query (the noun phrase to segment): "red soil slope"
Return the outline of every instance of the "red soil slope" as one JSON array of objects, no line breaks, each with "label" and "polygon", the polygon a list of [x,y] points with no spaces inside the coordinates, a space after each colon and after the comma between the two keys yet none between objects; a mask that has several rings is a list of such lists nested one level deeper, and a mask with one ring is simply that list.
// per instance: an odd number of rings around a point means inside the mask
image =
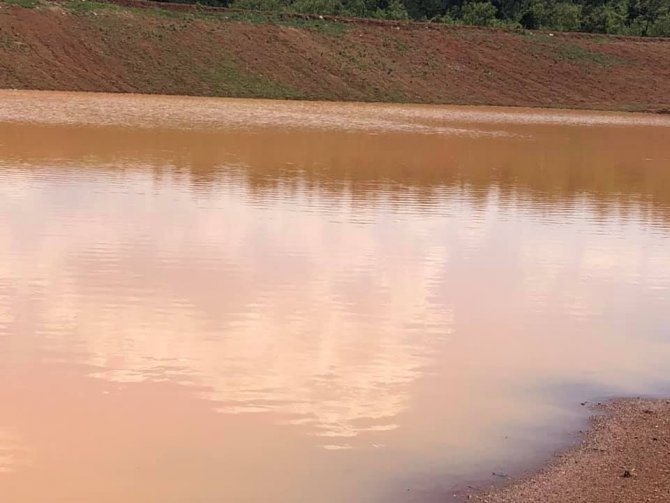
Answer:
[{"label": "red soil slope", "polygon": [[517,33],[507,31],[400,23],[341,22],[330,20],[270,19],[232,13],[177,12],[150,8],[141,9],[79,2],[41,3],[29,9],[0,1],[0,88],[125,92],[338,100],[478,104],[640,110],[670,109],[670,39],[644,39],[573,34]]}]

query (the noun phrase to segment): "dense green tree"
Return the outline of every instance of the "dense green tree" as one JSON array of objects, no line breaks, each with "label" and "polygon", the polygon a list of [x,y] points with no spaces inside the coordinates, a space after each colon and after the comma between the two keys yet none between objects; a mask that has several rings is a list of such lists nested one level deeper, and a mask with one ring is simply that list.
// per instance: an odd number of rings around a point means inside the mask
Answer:
[{"label": "dense green tree", "polygon": [[643,36],[648,36],[654,31],[655,25],[663,23],[667,18],[670,8],[670,1],[666,0],[634,0],[629,7],[628,14],[633,30]]},{"label": "dense green tree", "polygon": [[377,6],[374,16],[381,19],[405,20],[409,19],[409,14],[404,4],[401,0],[389,0],[385,6]]},{"label": "dense green tree", "polygon": [[334,15],[341,16],[364,16],[367,14],[365,4],[363,0],[295,0],[291,5],[291,10],[301,13]]},{"label": "dense green tree", "polygon": [[411,18],[419,20],[432,19],[437,18],[445,13],[448,2],[446,4],[444,0],[405,0],[404,5]]},{"label": "dense green tree", "polygon": [[579,31],[646,36],[670,36],[670,0],[199,0],[202,4],[225,5],[230,1],[232,7],[258,10],[370,17],[392,19],[437,20],[448,23],[487,26],[505,26],[562,31]]},{"label": "dense green tree", "polygon": [[496,24],[497,18],[496,19],[497,9],[490,1],[476,1],[465,3],[461,8],[461,19],[464,24],[483,26],[492,26]]},{"label": "dense green tree", "polygon": [[515,23],[519,23],[521,19],[531,6],[532,0],[493,0],[492,2],[497,11],[497,17],[503,20]]},{"label": "dense green tree", "polygon": [[580,29],[582,17],[582,6],[578,4],[566,1],[555,2],[550,0],[533,0],[525,14],[522,23],[524,27],[537,29],[540,28],[553,29],[559,31],[575,31]]},{"label": "dense green tree", "polygon": [[610,34],[621,33],[625,33],[625,14],[623,14],[618,6],[612,3],[608,3],[591,8],[588,13],[584,17],[582,21],[582,28],[584,31]]}]

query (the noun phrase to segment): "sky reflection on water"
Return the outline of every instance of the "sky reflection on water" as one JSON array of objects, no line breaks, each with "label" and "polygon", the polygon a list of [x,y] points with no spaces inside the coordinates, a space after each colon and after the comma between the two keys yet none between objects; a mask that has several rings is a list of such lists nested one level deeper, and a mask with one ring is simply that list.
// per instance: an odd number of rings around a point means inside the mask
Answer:
[{"label": "sky reflection on water", "polygon": [[[297,104],[286,119],[289,105],[220,100],[206,121],[183,122],[211,106],[212,100],[72,94],[80,124],[58,122],[71,111],[61,93],[11,94],[0,125],[0,356],[0,431],[14,431],[30,456],[0,475],[0,491],[16,502],[40,500],[48,487],[51,500],[142,501],[443,501],[453,484],[529,465],[565,439],[583,417],[579,402],[611,394],[650,393],[664,388],[670,351],[666,320],[670,285],[670,122],[648,116],[576,113],[522,112],[491,110],[491,122],[482,119],[488,110],[381,106],[377,123],[371,105],[346,105],[343,117],[362,116],[349,131],[332,104]],[[0,433],[0,473],[13,463]],[[47,119],[39,121],[39,109],[49,109]]]}]

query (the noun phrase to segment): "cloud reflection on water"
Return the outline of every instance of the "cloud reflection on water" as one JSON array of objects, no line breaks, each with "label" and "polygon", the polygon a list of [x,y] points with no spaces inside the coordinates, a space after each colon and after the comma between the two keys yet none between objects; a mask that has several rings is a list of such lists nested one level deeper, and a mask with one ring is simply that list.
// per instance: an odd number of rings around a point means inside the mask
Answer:
[{"label": "cloud reflection on water", "polygon": [[[110,489],[109,499],[164,490],[161,497],[231,497],[268,500],[271,484],[285,484],[279,502],[326,494],[344,501],[376,501],[392,487],[438,478],[451,481],[476,473],[482,463],[527,456],[551,437],[533,438],[527,431],[544,431],[566,414],[563,398],[546,391],[554,382],[583,382],[585,388],[636,392],[659,380],[670,356],[664,319],[670,278],[669,242],[670,190],[666,128],[529,124],[526,116],[508,124],[509,136],[426,135],[313,129],[179,129],[167,123],[136,129],[131,125],[61,126],[13,123],[0,126],[0,352],[5,358],[0,396],[12,405],[0,415],[0,424],[18,432],[36,451],[33,478],[66,495],[68,476],[79,478],[88,465],[105,465],[96,476]],[[134,459],[159,481],[176,472],[183,477],[160,487],[143,480],[144,493],[128,491],[122,466]],[[16,477],[4,488],[21,497],[33,490]],[[238,464],[216,456],[227,449],[237,452]],[[200,470],[192,474],[184,464],[185,451]],[[256,470],[242,470],[243,485],[232,475],[247,462]],[[145,444],[161,451],[164,457],[149,458]],[[50,414],[57,419],[43,423],[36,418]],[[430,114],[419,122],[444,121]],[[273,472],[290,469],[279,481]],[[129,111],[143,100],[132,97]],[[518,440],[503,441],[511,430]],[[323,476],[305,477],[310,469]],[[40,399],[20,400],[27,393]]]}]

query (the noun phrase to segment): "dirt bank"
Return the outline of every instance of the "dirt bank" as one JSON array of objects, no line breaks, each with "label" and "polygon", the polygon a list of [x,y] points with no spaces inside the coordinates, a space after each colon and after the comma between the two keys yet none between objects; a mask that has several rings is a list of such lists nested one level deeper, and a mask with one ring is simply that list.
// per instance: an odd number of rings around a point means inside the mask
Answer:
[{"label": "dirt bank", "polygon": [[561,455],[543,472],[504,488],[483,494],[469,496],[469,500],[490,503],[616,503],[654,502],[665,503],[670,502],[670,400],[645,400],[637,399],[613,402],[601,407],[605,414],[596,416],[593,421],[593,426],[580,446]]},{"label": "dirt bank", "polygon": [[382,101],[566,107],[637,110],[658,110],[670,107],[670,41],[570,34],[524,33],[403,23],[369,23],[311,19],[269,18],[260,14],[185,12],[74,1],[48,3],[37,0],[0,1],[0,88],[125,92],[330,100]]}]

